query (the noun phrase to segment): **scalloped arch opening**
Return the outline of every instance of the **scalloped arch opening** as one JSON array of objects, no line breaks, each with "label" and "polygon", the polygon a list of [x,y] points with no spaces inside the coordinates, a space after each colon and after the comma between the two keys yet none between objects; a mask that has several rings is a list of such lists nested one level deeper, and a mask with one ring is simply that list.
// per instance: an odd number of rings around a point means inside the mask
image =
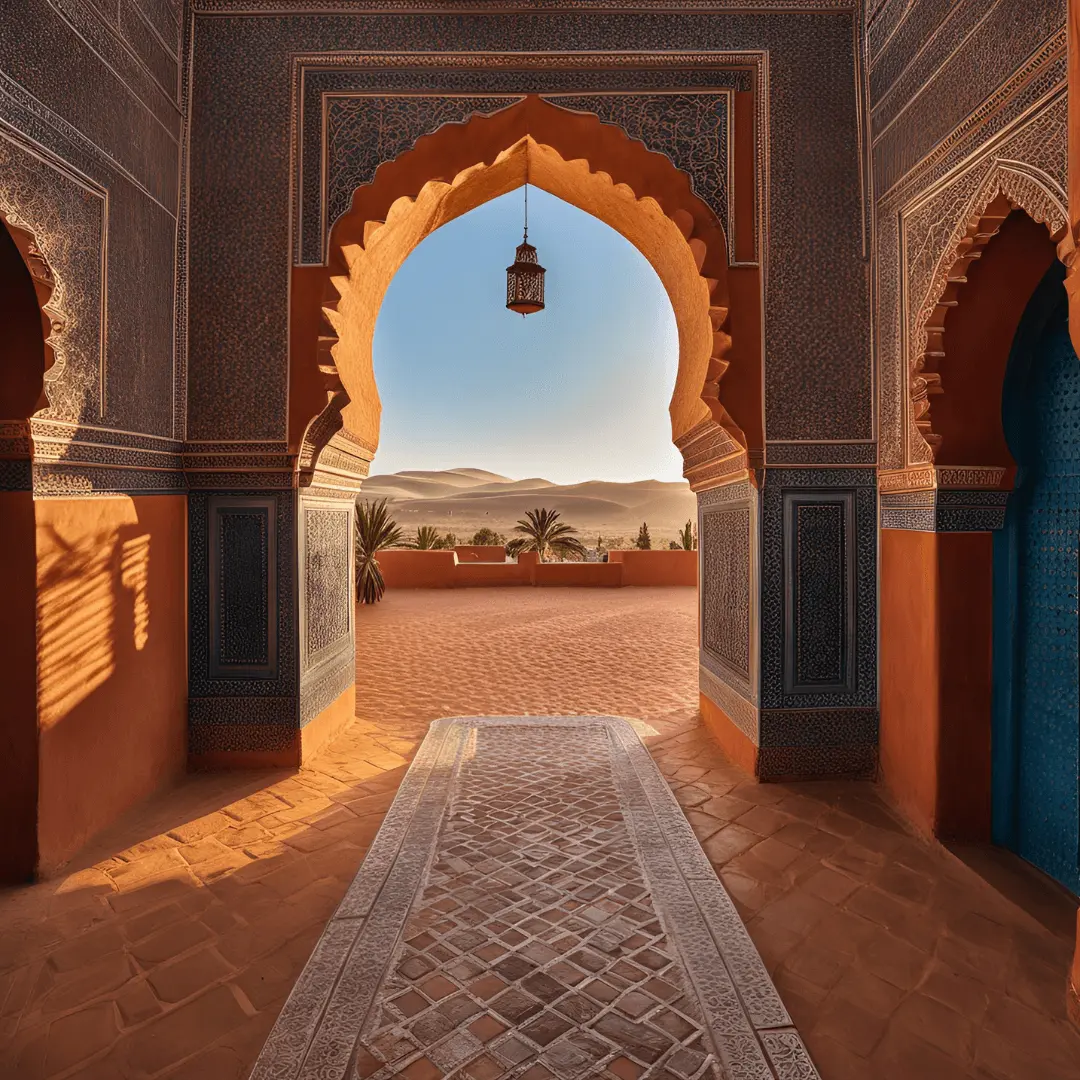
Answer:
[{"label": "scalloped arch opening", "polygon": [[49,338],[60,323],[47,309],[55,287],[53,276],[32,232],[0,213],[0,322],[5,330],[3,375],[0,379],[0,421],[26,421],[37,411],[48,406],[45,388],[45,375],[56,359]]},{"label": "scalloped arch opening", "polygon": [[[989,240],[979,250],[979,257],[968,261],[952,293],[956,305],[945,309],[942,338],[944,391],[934,402],[934,427],[937,440],[935,459],[940,466],[986,465],[1010,468],[1014,465],[1002,424],[1002,396],[1005,374],[1015,334],[1031,296],[1056,258],[1056,247],[1046,227],[1005,200],[993,213],[1005,212]],[[983,231],[996,219],[982,218]]]},{"label": "scalloped arch opening", "polygon": [[665,288],[675,315],[679,341],[678,375],[670,407],[673,440],[684,455],[684,473],[695,488],[707,487],[719,477],[746,467],[747,435],[735,416],[760,413],[760,371],[739,370],[742,401],[721,403],[720,382],[731,361],[732,341],[728,331],[728,274],[726,237],[714,214],[692,193],[689,178],[664,157],[591,114],[571,112],[534,97],[496,113],[445,126],[417,141],[414,148],[377,169],[373,182],[354,193],[350,210],[333,226],[321,290],[322,319],[317,350],[322,412],[306,426],[299,468],[312,467],[322,446],[341,427],[373,452],[377,448],[381,410],[371,353],[376,318],[390,280],[414,248],[435,229],[527,181],[600,219],[627,238],[649,261]]}]

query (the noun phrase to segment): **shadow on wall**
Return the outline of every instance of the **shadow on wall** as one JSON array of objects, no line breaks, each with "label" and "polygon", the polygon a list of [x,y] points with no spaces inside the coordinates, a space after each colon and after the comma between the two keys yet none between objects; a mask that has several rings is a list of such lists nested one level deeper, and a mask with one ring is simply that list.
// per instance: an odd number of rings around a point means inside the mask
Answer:
[{"label": "shadow on wall", "polygon": [[186,755],[185,581],[183,551],[187,517],[182,497],[162,497],[38,501],[37,506],[38,596],[37,600],[39,756],[38,837],[39,871],[46,874],[64,863],[88,839],[132,805],[183,772]]}]

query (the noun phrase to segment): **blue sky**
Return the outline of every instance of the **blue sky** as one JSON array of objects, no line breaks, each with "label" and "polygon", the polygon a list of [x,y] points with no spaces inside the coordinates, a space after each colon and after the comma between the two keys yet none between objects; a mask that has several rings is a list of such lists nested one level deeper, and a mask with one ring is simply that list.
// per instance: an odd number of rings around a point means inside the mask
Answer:
[{"label": "blue sky", "polygon": [[523,194],[521,188],[486,204],[436,231],[419,245],[392,280],[378,318],[374,340],[374,369],[383,406],[380,444],[371,473],[389,473],[409,469],[482,468],[518,479],[540,476],[560,484],[590,480],[681,480],[681,459],[671,442],[668,408],[677,370],[677,334],[671,304],[653,269],[631,244],[604,223],[535,187],[529,187],[529,237],[546,269],[546,310],[524,318],[505,309],[505,271],[522,236]]}]

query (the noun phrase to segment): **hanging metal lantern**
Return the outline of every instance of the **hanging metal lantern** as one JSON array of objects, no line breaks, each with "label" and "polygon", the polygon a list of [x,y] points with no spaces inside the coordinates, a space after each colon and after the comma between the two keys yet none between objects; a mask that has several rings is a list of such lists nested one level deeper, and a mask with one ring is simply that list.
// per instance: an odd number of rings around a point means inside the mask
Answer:
[{"label": "hanging metal lantern", "polygon": [[525,188],[525,223],[523,243],[517,247],[515,261],[507,270],[507,294],[506,307],[524,316],[544,309],[544,282],[545,268],[539,264],[536,248],[528,243],[527,230],[527,182]]}]

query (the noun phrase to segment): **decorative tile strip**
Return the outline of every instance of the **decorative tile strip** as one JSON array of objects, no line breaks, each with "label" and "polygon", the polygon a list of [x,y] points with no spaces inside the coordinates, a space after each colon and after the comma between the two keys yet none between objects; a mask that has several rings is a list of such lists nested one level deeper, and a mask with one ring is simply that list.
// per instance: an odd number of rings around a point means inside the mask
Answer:
[{"label": "decorative tile strip", "polygon": [[757,1080],[818,1076],[754,946],[673,796],[628,721],[600,716],[448,718],[432,724],[363,865],[285,1004],[252,1073],[252,1080],[385,1080],[421,1069],[446,1075],[475,1064],[492,1075],[519,1076],[537,1063],[564,1080],[599,1074],[617,1057],[629,1057],[642,1072],[729,1076]]}]

